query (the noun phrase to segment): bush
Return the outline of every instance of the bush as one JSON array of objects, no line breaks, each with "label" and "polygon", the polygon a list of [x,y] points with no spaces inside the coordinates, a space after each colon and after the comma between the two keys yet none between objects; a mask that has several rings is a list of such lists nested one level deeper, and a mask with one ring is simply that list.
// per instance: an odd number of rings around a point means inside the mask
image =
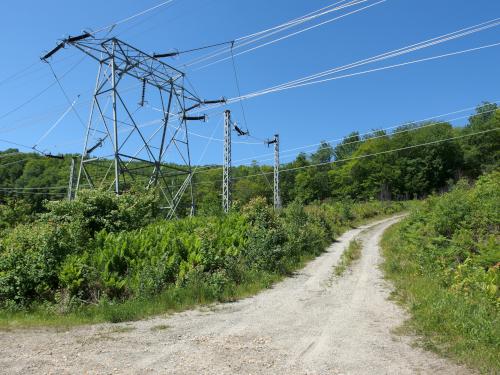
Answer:
[{"label": "bush", "polygon": [[27,201],[12,199],[7,200],[7,201],[0,205],[0,234],[7,229],[12,228],[19,224],[31,222],[33,218],[32,212],[33,208]]},{"label": "bush", "polygon": [[0,303],[9,300],[21,305],[25,305],[36,299],[51,299],[59,286],[58,271],[59,264],[71,251],[71,242],[64,228],[46,223],[20,225],[10,232],[2,240],[0,250]]},{"label": "bush", "polygon": [[352,214],[348,203],[319,204],[305,208],[296,201],[278,213],[261,198],[256,198],[241,208],[241,214],[235,210],[227,215],[198,217],[167,221],[158,220],[154,208],[154,197],[130,194],[117,197],[110,193],[93,191],[81,193],[76,201],[52,202],[46,204],[47,211],[35,223],[18,226],[0,241],[2,256],[0,262],[0,303],[26,306],[45,301],[61,303],[64,309],[71,308],[78,303],[102,304],[104,300],[113,303],[134,299],[148,298],[172,288],[200,291],[192,294],[198,301],[230,299],[243,283],[263,285],[263,280],[275,280],[277,276],[284,275],[297,268],[304,259],[320,254],[329,242],[350,224],[355,215],[366,217],[375,215],[382,207],[370,202],[370,209],[355,208],[363,214]]}]

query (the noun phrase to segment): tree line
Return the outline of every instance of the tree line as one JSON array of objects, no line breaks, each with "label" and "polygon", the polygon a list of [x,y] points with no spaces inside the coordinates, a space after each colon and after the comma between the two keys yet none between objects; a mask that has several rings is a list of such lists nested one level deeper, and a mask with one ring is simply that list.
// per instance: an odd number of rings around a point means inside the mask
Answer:
[{"label": "tree line", "polygon": [[[477,107],[476,112],[463,127],[455,127],[446,122],[407,123],[390,132],[375,130],[366,136],[354,131],[335,146],[322,141],[317,150],[311,154],[301,153],[291,162],[282,164],[280,177],[282,200],[285,205],[296,200],[304,204],[327,200],[397,200],[421,198],[433,193],[446,190],[460,178],[476,179],[480,175],[498,167],[500,156],[500,133],[492,130],[500,128],[500,111],[495,103],[483,103]],[[67,187],[71,157],[77,155],[65,155],[64,159],[49,158],[32,153],[16,153],[18,149],[8,149],[0,153],[0,203],[16,200],[26,201],[41,210],[46,199],[64,199]],[[260,165],[255,161],[250,165],[233,167],[232,197],[237,204],[245,204],[254,197],[261,196],[272,202],[272,166]],[[205,166],[194,177],[197,208],[200,213],[216,213],[221,211],[221,166]],[[181,203],[181,211],[188,212],[189,201]],[[447,139],[452,140],[436,143],[431,143]]]}]

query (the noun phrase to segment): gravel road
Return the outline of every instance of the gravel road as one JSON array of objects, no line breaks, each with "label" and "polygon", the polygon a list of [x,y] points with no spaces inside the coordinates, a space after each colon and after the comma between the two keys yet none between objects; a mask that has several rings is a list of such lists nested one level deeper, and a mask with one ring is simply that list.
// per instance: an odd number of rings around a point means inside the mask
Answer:
[{"label": "gravel road", "polygon": [[[8,374],[292,374],[467,374],[467,370],[411,345],[412,339],[395,335],[392,331],[405,321],[405,313],[389,299],[390,287],[384,280],[378,266],[380,259],[378,242],[384,230],[399,219],[391,218],[348,231],[321,256],[311,262],[296,275],[253,297],[234,303],[215,305],[211,307],[125,324],[103,324],[76,328],[60,332],[44,329],[0,332],[0,372]],[[335,277],[333,271],[341,253],[354,237],[363,241],[362,258],[339,278]]]}]

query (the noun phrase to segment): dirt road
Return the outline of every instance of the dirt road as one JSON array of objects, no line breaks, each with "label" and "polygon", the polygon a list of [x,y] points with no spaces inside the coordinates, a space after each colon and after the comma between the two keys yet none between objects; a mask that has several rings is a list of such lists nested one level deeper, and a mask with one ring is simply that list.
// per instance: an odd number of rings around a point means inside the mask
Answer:
[{"label": "dirt road", "polygon": [[[233,303],[143,321],[117,325],[105,324],[73,329],[67,332],[56,332],[48,330],[0,332],[0,373],[37,374],[261,374],[466,374],[467,370],[453,365],[433,354],[411,346],[411,340],[391,333],[406,319],[403,311],[388,299],[390,289],[377,266],[380,261],[378,242],[384,230],[398,219],[393,218],[355,229],[346,233],[320,257],[310,263],[293,278],[289,278],[257,296]],[[346,245],[356,236],[363,241],[362,258],[340,278],[333,277],[333,269]]]}]

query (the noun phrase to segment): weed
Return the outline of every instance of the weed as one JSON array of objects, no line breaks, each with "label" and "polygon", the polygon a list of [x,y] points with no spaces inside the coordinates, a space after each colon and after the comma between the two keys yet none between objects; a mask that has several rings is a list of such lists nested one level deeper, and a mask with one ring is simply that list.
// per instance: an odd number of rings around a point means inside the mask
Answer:
[{"label": "weed", "polygon": [[360,258],[361,254],[362,247],[362,243],[357,239],[353,239],[349,244],[342,254],[339,263],[334,270],[336,276],[340,276],[350,267],[352,263]]}]

